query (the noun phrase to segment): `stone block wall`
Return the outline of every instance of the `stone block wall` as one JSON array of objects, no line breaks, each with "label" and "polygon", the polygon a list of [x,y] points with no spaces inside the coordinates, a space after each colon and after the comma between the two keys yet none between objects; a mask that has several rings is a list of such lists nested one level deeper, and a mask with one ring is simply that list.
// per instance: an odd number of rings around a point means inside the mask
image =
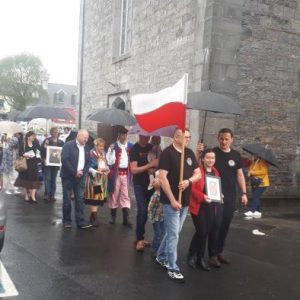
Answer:
[{"label": "stone block wall", "polygon": [[237,98],[247,113],[245,117],[239,117],[237,124],[237,137],[240,144],[259,142],[270,145],[280,162],[280,169],[271,168],[271,187],[267,193],[280,196],[287,195],[299,196],[299,147],[297,139],[299,128],[299,112],[297,108],[297,102],[299,98],[300,43],[300,1],[290,0],[246,0],[243,5],[241,22],[242,26],[241,43],[238,55],[238,65]]},{"label": "stone block wall", "polygon": [[[174,84],[185,72],[189,73],[189,92],[207,89],[230,96],[240,103],[245,111],[245,116],[233,117],[234,116],[208,113],[205,135],[205,143],[212,146],[216,144],[216,134],[221,127],[226,126],[234,129],[236,137],[234,147],[240,150],[243,144],[257,142],[269,144],[280,161],[280,170],[271,169],[271,186],[266,195],[279,196],[298,197],[300,182],[300,145],[299,132],[300,106],[297,102],[299,98],[300,38],[300,0],[186,0],[178,1],[168,0],[130,1],[129,40],[129,52],[118,59],[114,58],[114,24],[116,0],[87,0],[86,5],[86,14],[83,73],[83,111],[82,118],[84,127],[95,130],[96,123],[85,121],[86,116],[94,110],[101,107],[107,107],[114,95],[126,92],[126,108],[130,110],[130,96],[137,93],[150,93]],[[188,124],[192,131],[192,148],[194,148],[203,127],[203,112],[192,111],[188,116]]]}]

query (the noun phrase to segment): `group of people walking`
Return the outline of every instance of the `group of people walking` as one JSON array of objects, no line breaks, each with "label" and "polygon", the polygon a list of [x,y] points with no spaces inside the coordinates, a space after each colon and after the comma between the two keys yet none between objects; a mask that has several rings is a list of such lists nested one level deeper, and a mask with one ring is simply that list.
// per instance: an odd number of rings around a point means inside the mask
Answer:
[{"label": "group of people walking", "polygon": [[[127,129],[121,128],[116,142],[107,148],[103,138],[94,139],[94,149],[88,148],[87,143],[90,134],[84,129],[79,130],[75,139],[64,143],[59,140],[57,128],[52,128],[50,137],[45,139],[40,147],[33,132],[28,132],[23,141],[19,140],[19,155],[27,155],[27,170],[19,173],[14,185],[24,188],[24,200],[36,203],[36,189],[42,185],[38,175],[39,151],[44,162],[48,145],[62,147],[60,173],[63,190],[63,227],[72,228],[72,201],[74,197],[75,219],[77,228],[82,229],[99,226],[98,208],[107,202],[110,209],[110,224],[115,224],[119,207],[122,211],[124,226],[133,227],[128,217],[131,206],[129,188],[132,181],[137,206],[135,251],[142,252],[150,244],[145,238],[145,226],[148,218],[153,225],[154,234],[152,248],[156,263],[167,271],[168,277],[177,282],[184,282],[184,277],[177,263],[177,249],[181,230],[189,210],[196,230],[191,241],[187,257],[189,267],[208,271],[212,268],[220,268],[222,264],[230,264],[229,259],[224,256],[225,243],[236,206],[236,200],[239,195],[243,204],[247,205],[248,200],[242,158],[239,152],[231,148],[233,140],[233,132],[227,128],[220,129],[218,136],[218,147],[208,149],[202,144],[198,145],[195,153],[187,147],[191,137],[189,130],[176,129],[171,145],[161,151],[159,144],[160,140],[155,138],[150,144],[150,137],[140,135],[135,145],[127,141]],[[258,157],[249,163],[249,173],[262,179],[258,186],[252,187],[253,194],[252,215],[260,211],[260,197],[269,184],[267,164]],[[59,167],[44,165],[45,201],[55,201],[56,181]],[[221,201],[215,202],[207,195],[206,178],[209,174],[221,179],[222,195]],[[179,181],[181,153],[184,147],[184,163],[183,180]],[[84,218],[85,204],[90,206],[90,219],[87,223]],[[208,250],[209,261],[205,260],[206,246]],[[181,192],[181,202],[177,201]],[[239,186],[240,195],[236,194]]]}]

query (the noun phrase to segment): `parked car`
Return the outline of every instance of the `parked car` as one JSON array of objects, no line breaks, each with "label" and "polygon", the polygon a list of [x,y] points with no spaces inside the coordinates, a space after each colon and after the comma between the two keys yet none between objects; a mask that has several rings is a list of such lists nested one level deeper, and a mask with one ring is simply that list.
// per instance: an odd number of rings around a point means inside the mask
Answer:
[{"label": "parked car", "polygon": [[2,251],[4,244],[5,235],[6,227],[6,218],[7,214],[6,209],[5,198],[3,194],[4,193],[0,193],[0,252]]}]

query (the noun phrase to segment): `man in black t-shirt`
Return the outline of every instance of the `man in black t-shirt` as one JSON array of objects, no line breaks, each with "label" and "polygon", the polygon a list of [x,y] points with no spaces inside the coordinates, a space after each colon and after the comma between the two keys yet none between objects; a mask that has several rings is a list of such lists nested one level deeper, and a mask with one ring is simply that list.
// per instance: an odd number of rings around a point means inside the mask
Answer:
[{"label": "man in black t-shirt", "polygon": [[229,128],[224,128],[219,131],[218,137],[219,147],[213,148],[216,155],[215,167],[219,171],[222,185],[222,192],[224,196],[224,203],[222,221],[219,234],[218,243],[218,247],[215,253],[218,253],[217,257],[212,257],[209,262],[212,267],[220,268],[220,263],[229,264],[229,260],[224,257],[223,252],[227,235],[229,230],[230,225],[235,209],[235,205],[237,194],[236,188],[238,184],[242,192],[241,201],[245,206],[248,201],[246,191],[246,185],[242,167],[243,167],[240,152],[230,148],[233,141],[233,133]]},{"label": "man in black t-shirt", "polygon": [[142,252],[146,246],[150,243],[144,240],[145,229],[145,225],[147,220],[147,210],[151,195],[154,190],[148,191],[149,179],[149,173],[154,172],[154,171],[158,164],[158,159],[155,159],[148,163],[148,152],[152,149],[152,145],[149,142],[150,137],[140,135],[139,140],[132,148],[129,153],[130,159],[130,164],[131,172],[133,175],[133,183],[135,196],[137,203],[137,208],[136,239],[137,237],[136,246],[136,251]]},{"label": "man in black t-shirt", "polygon": [[[177,264],[177,248],[180,231],[187,215],[191,188],[192,183],[201,179],[200,170],[193,151],[186,147],[190,138],[190,133],[187,129],[184,133],[179,129],[177,129],[174,134],[173,143],[162,152],[159,162],[159,178],[161,182],[161,190],[160,201],[163,205],[165,231],[165,235],[162,241],[157,254],[156,262],[168,270],[168,276],[173,280],[181,282],[184,282],[184,278]],[[179,182],[180,174],[180,162],[183,142],[185,144],[184,159],[184,165],[183,180]],[[179,190],[182,190],[182,203],[178,201]]]}]

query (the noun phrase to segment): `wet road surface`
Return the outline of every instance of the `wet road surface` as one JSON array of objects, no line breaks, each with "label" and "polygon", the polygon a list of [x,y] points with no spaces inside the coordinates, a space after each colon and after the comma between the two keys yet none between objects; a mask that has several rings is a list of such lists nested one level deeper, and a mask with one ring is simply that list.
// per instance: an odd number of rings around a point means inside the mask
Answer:
[{"label": "wet road surface", "polygon": [[[154,263],[148,247],[144,253],[137,253],[132,246],[135,238],[134,230],[122,226],[121,211],[118,211],[117,225],[108,225],[109,213],[107,206],[100,208],[100,228],[84,231],[76,229],[75,225],[70,229],[63,228],[61,222],[62,207],[61,193],[57,195],[58,200],[54,203],[46,203],[41,199],[37,205],[24,203],[21,197],[1,194],[0,198],[5,196],[8,208],[8,221],[5,245],[1,255],[1,259],[20,295],[9,299],[33,300],[60,299],[206,299],[299,299],[300,295],[300,253],[300,206],[265,207],[262,219],[244,220],[241,211],[235,215],[228,240],[226,254],[232,261],[231,265],[205,272],[191,269],[186,265],[186,256],[190,240],[194,231],[191,218],[188,217],[180,237],[178,262],[186,279],[186,284],[178,284],[171,281],[164,270]],[[152,240],[152,224],[147,224],[146,239]],[[256,236],[251,233],[254,228],[266,233],[266,236]],[[131,214],[131,221],[135,222],[135,204]],[[88,218],[89,210],[86,206],[86,215]]]}]

